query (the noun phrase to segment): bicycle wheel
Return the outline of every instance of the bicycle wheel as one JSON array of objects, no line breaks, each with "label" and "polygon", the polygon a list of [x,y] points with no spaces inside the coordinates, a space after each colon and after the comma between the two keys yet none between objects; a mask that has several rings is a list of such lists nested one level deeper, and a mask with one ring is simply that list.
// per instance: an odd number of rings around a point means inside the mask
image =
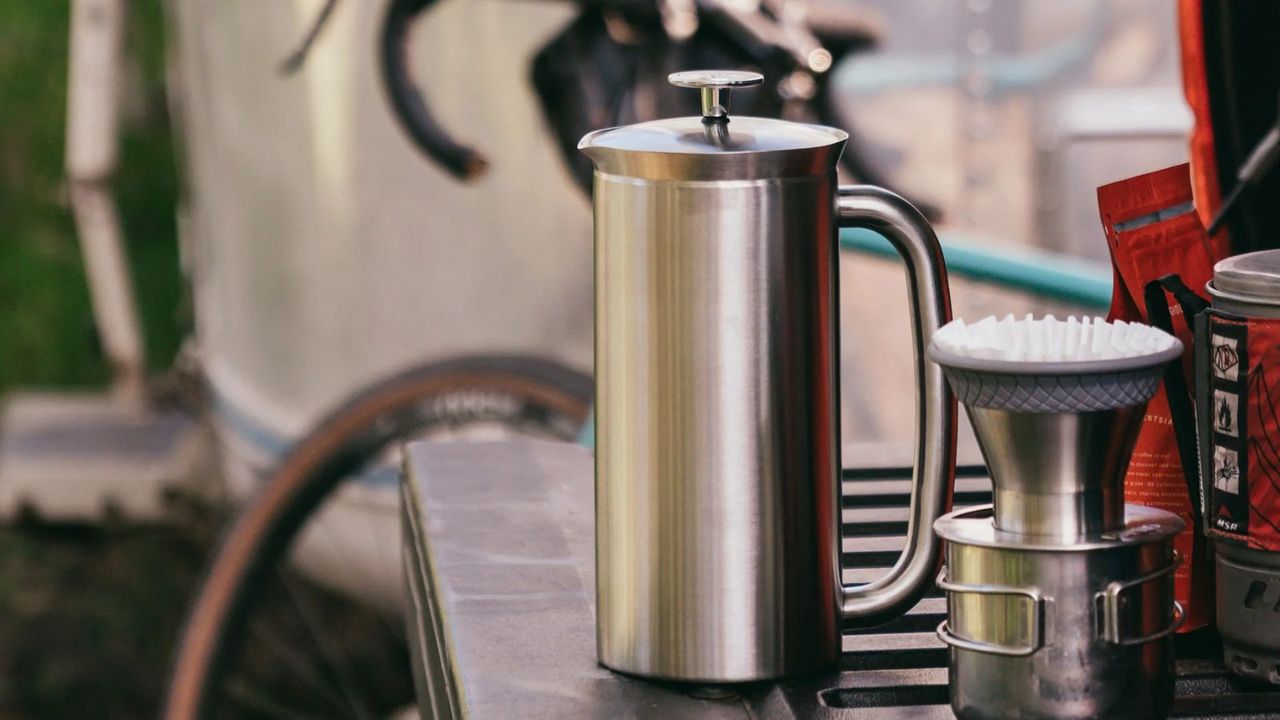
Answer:
[{"label": "bicycle wheel", "polygon": [[384,467],[389,453],[403,440],[419,436],[503,433],[573,439],[588,415],[592,388],[588,376],[548,362],[520,357],[473,357],[420,367],[374,386],[333,412],[289,453],[229,529],[198,592],[176,651],[163,717],[172,720],[236,717],[381,718],[413,703],[412,688],[402,622],[388,611],[332,591],[289,565],[291,549],[338,487],[374,467]]}]

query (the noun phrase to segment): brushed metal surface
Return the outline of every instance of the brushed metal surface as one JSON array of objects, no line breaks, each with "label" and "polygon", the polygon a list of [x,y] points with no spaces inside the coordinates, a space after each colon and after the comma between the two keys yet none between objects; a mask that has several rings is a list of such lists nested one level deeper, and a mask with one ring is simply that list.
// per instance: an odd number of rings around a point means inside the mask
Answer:
[{"label": "brushed metal surface", "polygon": [[1038,537],[1072,538],[1119,527],[1124,523],[1123,481],[1146,405],[1083,413],[1031,413],[965,406],[990,470],[994,487],[995,525],[1003,531]]},{"label": "brushed metal surface", "polygon": [[[990,508],[951,513],[936,526],[947,543],[947,586],[984,588],[983,592],[948,591],[948,626],[957,641],[949,650],[951,704],[958,718],[980,720],[1015,717],[1068,719],[1123,718],[1162,718],[1168,715],[1174,696],[1174,611],[1172,563],[1176,563],[1171,541],[1185,525],[1176,515],[1140,506],[1130,506],[1123,530],[1092,536],[1088,542],[1064,541],[1023,542],[992,526]],[[1117,615],[1106,617],[1102,600],[1109,591],[1120,595],[1112,605]],[[1122,641],[1108,640],[1105,629],[1114,629]],[[1008,592],[994,593],[990,588],[1005,588]],[[1027,595],[1043,598],[1037,605]],[[1132,642],[1150,635],[1151,641]],[[1005,654],[993,648],[1010,648]]]},{"label": "brushed metal surface", "polygon": [[[856,186],[840,188],[837,203],[839,225],[870,227],[885,236],[903,258],[907,271],[914,352],[913,357],[917,427],[906,545],[901,556],[887,574],[863,586],[840,585],[840,614],[844,622],[875,626],[908,610],[931,587],[941,565],[940,545],[932,530],[934,522],[949,508],[955,474],[956,422],[956,403],[940,367],[926,360],[925,348],[932,335],[951,319],[950,295],[941,248],[932,227],[916,209],[900,197],[881,188]],[[839,524],[835,524],[830,542],[839,545]],[[837,578],[840,570],[837,556],[834,568]],[[836,458],[837,473],[842,463]]]},{"label": "brushed metal surface", "polygon": [[[922,341],[950,317],[940,251],[930,227],[906,201],[873,187],[837,189],[833,163],[820,173],[767,180],[656,182],[597,172],[595,187],[597,319],[597,525],[599,658],[607,666],[627,673],[693,681],[736,682],[772,678],[831,667],[838,656],[840,616],[878,622],[906,611],[933,581],[941,558],[930,525],[945,509],[953,463],[954,409],[940,371],[924,364]],[[839,583],[839,455],[835,235],[836,222],[876,227],[905,252],[912,279],[917,378],[925,382],[917,400],[921,419],[907,552],[886,576],[855,590]]]},{"label": "brushed metal surface", "polygon": [[742,681],[815,670],[836,661],[838,631],[822,531],[833,529],[836,470],[836,407],[834,346],[834,173],[769,181],[651,183],[598,173],[595,183],[597,292],[597,545],[600,660],[607,666],[629,673],[704,681]]},{"label": "brushed metal surface", "polygon": [[[1273,311],[1280,303],[1280,250],[1263,250],[1225,258],[1215,264],[1213,278],[1207,287],[1216,307],[1220,307],[1223,300],[1244,305],[1259,305]],[[1254,309],[1250,308],[1252,314],[1263,316]]]}]

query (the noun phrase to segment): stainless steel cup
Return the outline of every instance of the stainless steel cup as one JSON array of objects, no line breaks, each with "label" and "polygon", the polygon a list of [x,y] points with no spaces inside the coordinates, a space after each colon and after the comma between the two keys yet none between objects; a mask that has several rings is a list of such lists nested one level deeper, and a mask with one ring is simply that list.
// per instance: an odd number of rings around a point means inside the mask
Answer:
[{"label": "stainless steel cup", "polygon": [[990,506],[951,513],[939,520],[935,529],[947,543],[947,578],[939,584],[948,592],[949,613],[938,633],[949,646],[951,705],[961,720],[1001,720],[1007,718],[1070,720],[1139,720],[1165,718],[1172,704],[1174,687],[1174,634],[1183,616],[1173,597],[1173,574],[1178,564],[1171,542],[1185,524],[1174,514],[1130,504],[1119,529],[1078,538],[1030,537],[1001,530],[994,525]]},{"label": "stainless steel cup", "polygon": [[[758,74],[707,71],[672,75],[672,83],[702,90],[704,116],[669,119],[589,133],[579,146],[595,163],[596,341],[596,479],[598,652],[601,663],[621,672],[687,681],[743,682],[812,671],[833,665],[840,650],[840,618],[878,622],[906,611],[933,582],[940,563],[931,523],[946,510],[954,467],[955,408],[939,369],[925,364],[923,342],[950,317],[949,298],[940,247],[929,224],[904,199],[876,187],[837,187],[836,164],[848,135],[838,129],[727,114],[728,89],[761,82]],[[839,485],[837,227],[871,226],[889,238],[904,258],[910,280],[918,426],[915,482],[907,550],[885,579],[858,588],[842,586],[839,574]]]}]

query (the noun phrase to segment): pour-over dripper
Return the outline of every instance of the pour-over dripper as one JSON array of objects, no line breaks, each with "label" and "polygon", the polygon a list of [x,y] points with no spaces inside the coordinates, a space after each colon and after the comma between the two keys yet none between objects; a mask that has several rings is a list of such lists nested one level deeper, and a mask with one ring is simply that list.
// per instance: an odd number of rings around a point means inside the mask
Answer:
[{"label": "pour-over dripper", "polygon": [[[1009,336],[1025,345],[1029,336],[1036,347],[1001,347],[1000,336],[989,332],[982,342],[955,342],[955,328],[943,327],[929,347],[929,357],[941,366],[957,398],[965,406],[993,481],[994,525],[1001,530],[1039,537],[1071,538],[1124,526],[1123,481],[1148,400],[1154,395],[1166,364],[1181,356],[1182,346],[1176,338],[1146,326],[1123,326],[1126,337],[1137,331],[1145,336],[1119,348],[1098,347],[1079,351],[1081,341],[1088,345],[1092,330],[1114,330],[1100,321],[1071,324],[1028,319],[1003,323],[1028,324],[1033,331]],[[1027,358],[1068,357],[1072,359],[1043,360]],[[1067,338],[1051,337],[1059,331]]]}]

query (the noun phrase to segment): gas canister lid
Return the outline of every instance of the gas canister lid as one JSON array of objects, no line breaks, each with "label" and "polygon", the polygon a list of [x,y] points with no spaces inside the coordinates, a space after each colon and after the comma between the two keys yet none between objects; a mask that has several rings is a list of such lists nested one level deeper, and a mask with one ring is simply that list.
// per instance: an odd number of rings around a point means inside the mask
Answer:
[{"label": "gas canister lid", "polygon": [[1215,265],[1213,280],[1209,288],[1211,294],[1244,301],[1270,305],[1280,305],[1280,250],[1264,250],[1226,258]]},{"label": "gas canister lid", "polygon": [[671,74],[668,79],[675,86],[697,89],[701,94],[702,116],[670,118],[599,130],[585,135],[578,146],[602,172],[649,179],[686,180],[782,177],[823,173],[832,170],[849,136],[844,131],[831,127],[767,118],[729,115],[729,96],[733,90],[761,84],[763,76],[752,71],[699,70]]}]

